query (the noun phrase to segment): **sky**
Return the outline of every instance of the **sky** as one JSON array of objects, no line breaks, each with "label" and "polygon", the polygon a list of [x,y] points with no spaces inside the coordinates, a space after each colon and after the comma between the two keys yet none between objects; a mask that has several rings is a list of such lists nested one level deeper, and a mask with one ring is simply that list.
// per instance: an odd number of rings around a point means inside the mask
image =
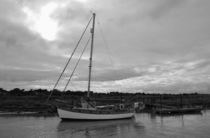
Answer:
[{"label": "sky", "polygon": [[[10,90],[14,88],[31,89],[52,89],[62,70],[70,56],[93,12],[96,12],[96,22],[93,57],[93,68],[91,90],[98,92],[107,92],[111,91],[130,92],[161,93],[210,93],[210,14],[210,0],[32,0],[0,0],[0,87]],[[83,55],[76,71],[68,87],[69,90],[87,90],[88,67],[90,46]],[[90,35],[90,29],[89,27],[67,70],[57,88],[62,90],[76,63]]]}]

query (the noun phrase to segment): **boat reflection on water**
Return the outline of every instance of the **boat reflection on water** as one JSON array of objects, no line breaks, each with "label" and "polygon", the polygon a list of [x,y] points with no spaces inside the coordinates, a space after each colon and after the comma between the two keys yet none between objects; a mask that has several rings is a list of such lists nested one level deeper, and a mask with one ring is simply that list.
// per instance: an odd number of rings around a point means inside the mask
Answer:
[{"label": "boat reflection on water", "polygon": [[208,138],[210,135],[210,111],[208,110],[206,111],[202,111],[202,114],[190,114],[186,115],[166,116],[153,115],[146,113],[136,114],[134,119],[110,121],[103,121],[81,122],[63,122],[57,117],[39,117],[9,116],[0,117],[0,138],[49,138],[108,138],[106,137],[113,138],[175,138]]},{"label": "boat reflection on water", "polygon": [[120,120],[100,121],[87,121],[83,122],[69,121],[70,122],[65,121],[61,121],[58,126],[57,129],[59,133],[58,132],[58,137],[71,137],[78,138],[87,137],[85,138],[99,137],[103,138],[104,137],[110,137],[108,136],[115,137],[137,137],[131,135],[137,135],[141,130],[144,131],[144,127],[140,123],[136,123],[135,119],[126,119],[124,120]]}]

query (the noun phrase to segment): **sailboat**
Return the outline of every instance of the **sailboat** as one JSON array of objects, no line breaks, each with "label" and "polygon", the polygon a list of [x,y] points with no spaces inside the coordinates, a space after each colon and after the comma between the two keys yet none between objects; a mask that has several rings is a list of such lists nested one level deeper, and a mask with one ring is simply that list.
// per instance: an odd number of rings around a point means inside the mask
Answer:
[{"label": "sailboat", "polygon": [[95,18],[96,14],[94,13],[93,12],[91,19],[92,23],[91,34],[91,42],[90,55],[89,66],[89,70],[88,87],[87,96],[80,99],[81,105],[80,107],[69,105],[67,103],[63,102],[63,104],[58,105],[57,108],[58,115],[61,119],[66,120],[66,119],[75,120],[88,120],[92,121],[97,120],[108,120],[123,119],[130,118],[134,117],[135,113],[135,111],[133,107],[127,107],[123,104],[116,105],[112,105],[96,106],[96,104],[91,100],[90,95],[91,78],[92,66],[92,58],[93,52],[94,36]]}]

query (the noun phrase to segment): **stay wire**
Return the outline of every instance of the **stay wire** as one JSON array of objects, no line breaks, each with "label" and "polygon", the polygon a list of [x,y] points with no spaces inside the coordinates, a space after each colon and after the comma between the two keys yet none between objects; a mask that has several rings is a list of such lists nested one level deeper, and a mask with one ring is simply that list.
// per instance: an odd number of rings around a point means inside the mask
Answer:
[{"label": "stay wire", "polygon": [[63,92],[66,91],[67,87],[68,87],[69,83],[71,80],[77,67],[78,66],[81,59],[87,47],[91,37],[90,36],[80,56],[71,74],[64,89],[63,88]]},{"label": "stay wire", "polygon": [[54,89],[57,87],[58,83],[63,75],[63,73],[64,73],[66,69],[74,54],[79,45],[79,44],[85,33],[92,19],[92,16],[89,20],[89,21],[86,26],[85,29],[82,34],[74,49],[72,53],[65,66],[63,70],[62,71],[62,72],[59,77],[54,86],[53,89],[48,97],[46,102],[48,103],[49,99],[50,98],[52,94]]},{"label": "stay wire", "polygon": [[102,41],[103,40],[109,56],[109,59],[112,65],[114,65],[114,61],[113,61],[111,52],[106,39],[105,38],[104,34],[101,28],[99,21],[97,21],[98,26],[100,33],[102,37]]},{"label": "stay wire", "polygon": [[[100,28],[102,28],[100,23],[97,19],[98,28],[102,37],[102,38],[104,42],[105,48],[106,48],[109,60],[111,62],[111,66],[112,64],[114,67],[115,63],[113,59],[113,56],[111,55],[113,55],[110,49],[108,44],[107,39],[106,39],[102,29]],[[119,72],[114,69],[115,74],[118,76],[119,76]]]}]

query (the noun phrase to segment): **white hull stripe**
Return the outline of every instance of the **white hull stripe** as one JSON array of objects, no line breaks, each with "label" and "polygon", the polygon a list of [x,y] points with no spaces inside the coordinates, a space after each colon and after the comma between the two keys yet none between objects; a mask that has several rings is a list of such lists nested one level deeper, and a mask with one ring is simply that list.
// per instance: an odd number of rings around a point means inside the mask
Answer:
[{"label": "white hull stripe", "polygon": [[82,113],[69,111],[57,108],[59,117],[64,119],[68,119],[83,120],[104,120],[119,119],[132,118],[134,116],[134,112],[127,113],[109,114],[94,114]]}]

